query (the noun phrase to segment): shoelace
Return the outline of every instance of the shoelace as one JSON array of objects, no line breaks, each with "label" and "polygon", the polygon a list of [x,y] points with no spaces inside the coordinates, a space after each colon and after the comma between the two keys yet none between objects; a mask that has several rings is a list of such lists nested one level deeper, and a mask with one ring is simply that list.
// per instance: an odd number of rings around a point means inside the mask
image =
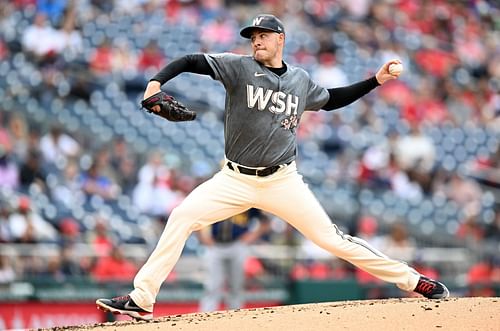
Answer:
[{"label": "shoelace", "polygon": [[118,301],[128,301],[129,299],[129,295],[126,295],[122,296],[115,297],[111,300]]},{"label": "shoelace", "polygon": [[421,293],[425,293],[429,294],[430,293],[435,289],[436,285],[426,280],[421,280],[421,281],[418,285],[417,291]]}]

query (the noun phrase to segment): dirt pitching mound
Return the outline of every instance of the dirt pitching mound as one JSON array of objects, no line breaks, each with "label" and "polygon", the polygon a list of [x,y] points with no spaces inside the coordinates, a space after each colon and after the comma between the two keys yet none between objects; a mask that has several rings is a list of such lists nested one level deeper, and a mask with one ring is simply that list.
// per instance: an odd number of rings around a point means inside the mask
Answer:
[{"label": "dirt pitching mound", "polygon": [[44,330],[103,330],[107,331],[172,330],[195,331],[201,330],[220,331],[257,331],[261,330],[278,331],[312,330],[316,331],[327,330],[382,330],[386,331],[397,330],[482,330],[500,330],[500,298],[450,298],[444,300],[400,299],[352,301],[297,305],[264,308],[223,311],[208,313],[199,313],[171,316],[158,318],[148,322],[125,321],[92,325],[69,327],[60,327]]}]

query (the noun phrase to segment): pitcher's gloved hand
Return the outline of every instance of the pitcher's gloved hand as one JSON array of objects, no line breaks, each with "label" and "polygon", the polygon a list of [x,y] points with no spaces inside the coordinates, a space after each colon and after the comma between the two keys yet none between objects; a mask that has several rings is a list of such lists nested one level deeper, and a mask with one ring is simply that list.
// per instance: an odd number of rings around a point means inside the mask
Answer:
[{"label": "pitcher's gloved hand", "polygon": [[[176,122],[185,121],[190,121],[196,119],[196,112],[190,110],[171,96],[162,91],[161,91],[141,101],[141,106],[149,112],[164,118],[170,121]],[[160,111],[153,110],[153,107],[157,105],[160,107]]]}]

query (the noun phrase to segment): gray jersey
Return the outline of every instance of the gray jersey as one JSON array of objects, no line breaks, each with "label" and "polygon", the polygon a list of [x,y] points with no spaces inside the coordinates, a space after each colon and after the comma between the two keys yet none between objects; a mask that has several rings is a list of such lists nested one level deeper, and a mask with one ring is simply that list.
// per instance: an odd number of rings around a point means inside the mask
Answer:
[{"label": "gray jersey", "polygon": [[287,163],[295,159],[296,143],[296,128],[302,115],[305,110],[318,110],[328,102],[329,94],[325,88],[320,87],[310,80],[309,76],[303,69],[287,65],[287,71],[280,77],[249,56],[244,56],[228,53],[204,55],[215,73],[215,79],[222,82],[226,90],[225,113],[225,155],[230,160],[249,167],[267,167]]}]

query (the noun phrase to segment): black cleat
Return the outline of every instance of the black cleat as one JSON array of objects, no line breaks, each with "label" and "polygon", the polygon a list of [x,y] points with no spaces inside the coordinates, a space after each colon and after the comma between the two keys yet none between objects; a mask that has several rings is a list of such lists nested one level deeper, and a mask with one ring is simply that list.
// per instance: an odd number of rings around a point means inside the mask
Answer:
[{"label": "black cleat", "polygon": [[420,278],[414,292],[418,293],[429,299],[443,299],[449,297],[449,291],[444,284],[424,276],[420,276]]},{"label": "black cleat", "polygon": [[118,314],[127,315],[134,318],[138,320],[149,320],[153,319],[153,313],[145,310],[136,305],[129,295],[107,299],[97,299],[96,302],[98,308],[103,310],[108,311],[114,314]]}]

